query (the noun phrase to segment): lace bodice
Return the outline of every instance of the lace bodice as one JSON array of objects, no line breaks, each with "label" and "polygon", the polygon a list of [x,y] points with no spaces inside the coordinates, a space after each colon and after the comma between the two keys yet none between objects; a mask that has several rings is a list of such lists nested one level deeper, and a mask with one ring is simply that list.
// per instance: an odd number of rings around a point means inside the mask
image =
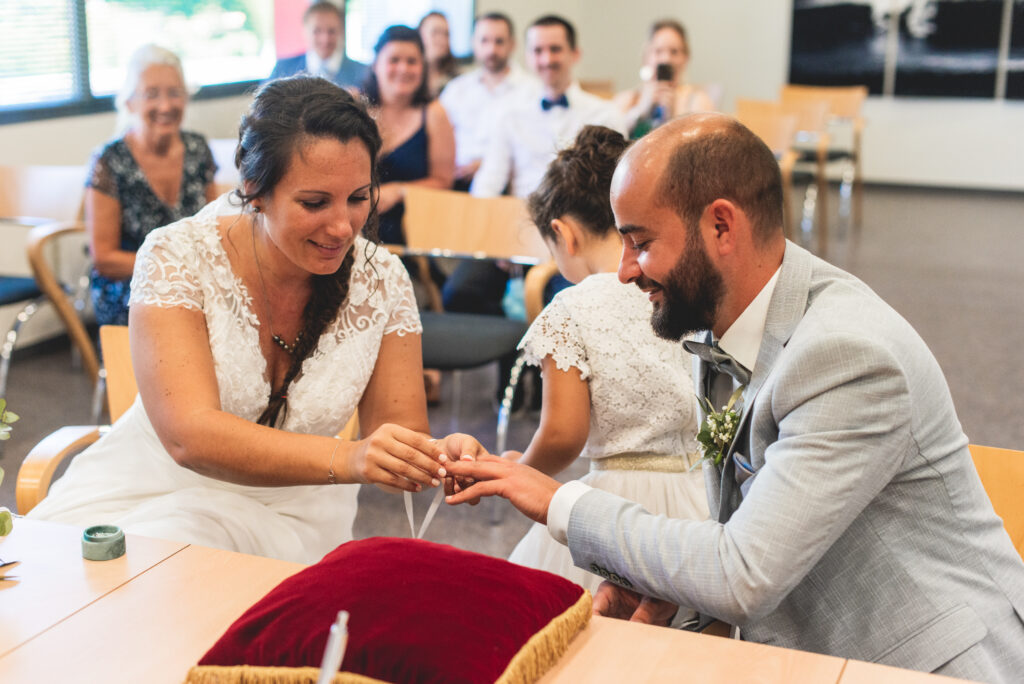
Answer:
[{"label": "lace bodice", "polygon": [[659,339],[650,326],[652,306],[643,292],[633,285],[623,285],[612,272],[590,276],[575,286],[560,292],[533,323],[520,344],[529,363],[539,365],[544,357],[551,356],[559,370],[578,369],[589,385],[591,401],[591,426],[582,456],[594,458],[625,454],[640,454],[677,456],[696,452],[696,402],[691,374],[691,361],[681,344]]},{"label": "lace bodice", "polygon": [[[227,203],[223,197],[194,216],[151,232],[138,253],[131,288],[130,305],[181,307],[202,311],[208,328],[222,410],[254,422],[267,405],[270,389],[267,365],[259,347],[259,320],[254,313],[250,293],[233,271],[217,229],[218,212],[223,213]],[[332,435],[339,431],[353,414],[374,369],[382,337],[390,333],[420,333],[421,327],[409,276],[398,258],[359,237],[355,244],[356,255],[348,297],[337,319],[326,330],[289,389],[288,414],[282,429],[302,433]]]}]

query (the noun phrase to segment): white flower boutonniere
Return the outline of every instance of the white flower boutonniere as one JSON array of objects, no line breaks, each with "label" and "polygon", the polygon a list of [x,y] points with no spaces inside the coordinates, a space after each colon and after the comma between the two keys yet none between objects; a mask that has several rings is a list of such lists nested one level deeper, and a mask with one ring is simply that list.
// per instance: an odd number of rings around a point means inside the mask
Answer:
[{"label": "white flower boutonniere", "polygon": [[707,398],[698,396],[698,401],[706,417],[697,435],[697,440],[701,444],[703,453],[702,461],[709,461],[716,466],[721,465],[726,452],[735,438],[740,420],[739,414],[736,409],[736,404],[746,386],[741,386],[734,391],[726,405],[719,411],[715,411]]}]

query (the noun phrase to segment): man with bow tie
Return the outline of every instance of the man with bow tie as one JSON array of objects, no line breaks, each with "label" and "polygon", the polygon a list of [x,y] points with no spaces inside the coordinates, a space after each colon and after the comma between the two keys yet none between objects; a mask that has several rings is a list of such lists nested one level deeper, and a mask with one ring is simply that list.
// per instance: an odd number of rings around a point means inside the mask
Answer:
[{"label": "man with bow tie", "polygon": [[581,56],[574,27],[566,20],[558,16],[548,15],[537,19],[527,29],[525,35],[525,56],[527,65],[540,81],[535,88],[523,88],[495,118],[494,134],[471,186],[471,194],[484,197],[500,195],[508,185],[511,195],[525,197],[536,189],[548,165],[559,149],[571,142],[586,124],[604,125],[621,131],[623,127],[619,115],[610,102],[583,91],[575,80],[574,69]]},{"label": "man with bow tie", "polygon": [[[537,78],[537,83],[525,86],[508,98],[491,123],[488,146],[470,187],[470,193],[479,197],[492,197],[506,193],[525,198],[537,188],[548,166],[560,149],[570,144],[585,124],[603,125],[625,133],[622,117],[611,102],[583,91],[575,80],[574,69],[581,56],[574,27],[563,17],[547,15],[537,19],[526,29],[525,52],[527,66]],[[459,265],[442,291],[445,310],[502,315],[501,301],[508,279],[508,273],[490,261],[466,261]]]},{"label": "man with bow tie", "polygon": [[[782,191],[777,161],[766,146],[733,118],[699,113],[668,123],[632,146],[618,166],[612,185],[612,205],[624,244],[619,276],[646,291],[654,303],[653,328],[671,340],[698,333],[687,346],[696,357],[695,380],[717,411],[728,393],[739,394],[735,431],[716,464],[705,465],[712,519],[700,522],[652,516],[637,505],[574,481],[562,485],[524,466],[492,457],[449,464],[449,474],[478,481],[449,499],[452,504],[491,493],[504,496],[570,548],[575,564],[609,578],[595,597],[595,611],[614,616],[666,623],[679,603],[737,626],[747,640],[988,682],[1018,681],[1024,665],[1024,564],[992,508],[976,472],[942,372],[930,351],[910,325],[863,283],[783,238]],[[447,453],[461,453],[456,439]]]}]

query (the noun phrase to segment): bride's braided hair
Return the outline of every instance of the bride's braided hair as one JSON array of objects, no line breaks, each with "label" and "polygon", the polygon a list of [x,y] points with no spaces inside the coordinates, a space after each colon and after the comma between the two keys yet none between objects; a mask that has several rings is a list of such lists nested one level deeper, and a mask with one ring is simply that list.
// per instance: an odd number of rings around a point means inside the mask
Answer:
[{"label": "bride's braided hair", "polygon": [[[377,126],[362,104],[346,91],[322,78],[299,76],[269,82],[257,92],[248,112],[242,118],[235,160],[242,182],[236,191],[244,209],[255,199],[269,194],[285,174],[293,155],[312,138],[328,138],[344,143],[357,138],[367,147],[371,162],[371,209],[362,233],[373,241],[377,227],[377,161],[382,142]],[[303,326],[293,349],[291,363],[280,387],[272,388],[267,407],[256,421],[260,424],[276,427],[286,419],[288,388],[300,371],[303,363],[314,351],[323,332],[336,318],[347,297],[354,258],[354,248],[350,248],[338,270],[334,274],[312,276],[312,292],[303,312]]]}]

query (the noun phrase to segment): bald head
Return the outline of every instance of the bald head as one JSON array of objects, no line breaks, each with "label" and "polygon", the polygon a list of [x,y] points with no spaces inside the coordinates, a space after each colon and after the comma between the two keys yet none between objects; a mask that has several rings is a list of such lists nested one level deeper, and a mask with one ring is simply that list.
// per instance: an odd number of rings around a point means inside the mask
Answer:
[{"label": "bald head", "polygon": [[648,199],[657,206],[672,208],[690,229],[695,229],[705,208],[716,199],[729,200],[743,210],[750,220],[755,241],[763,245],[782,236],[782,188],[780,170],[775,156],[759,138],[732,117],[714,113],[701,113],[682,117],[657,128],[631,147],[619,162],[612,184],[612,200],[627,189],[648,188]]}]

